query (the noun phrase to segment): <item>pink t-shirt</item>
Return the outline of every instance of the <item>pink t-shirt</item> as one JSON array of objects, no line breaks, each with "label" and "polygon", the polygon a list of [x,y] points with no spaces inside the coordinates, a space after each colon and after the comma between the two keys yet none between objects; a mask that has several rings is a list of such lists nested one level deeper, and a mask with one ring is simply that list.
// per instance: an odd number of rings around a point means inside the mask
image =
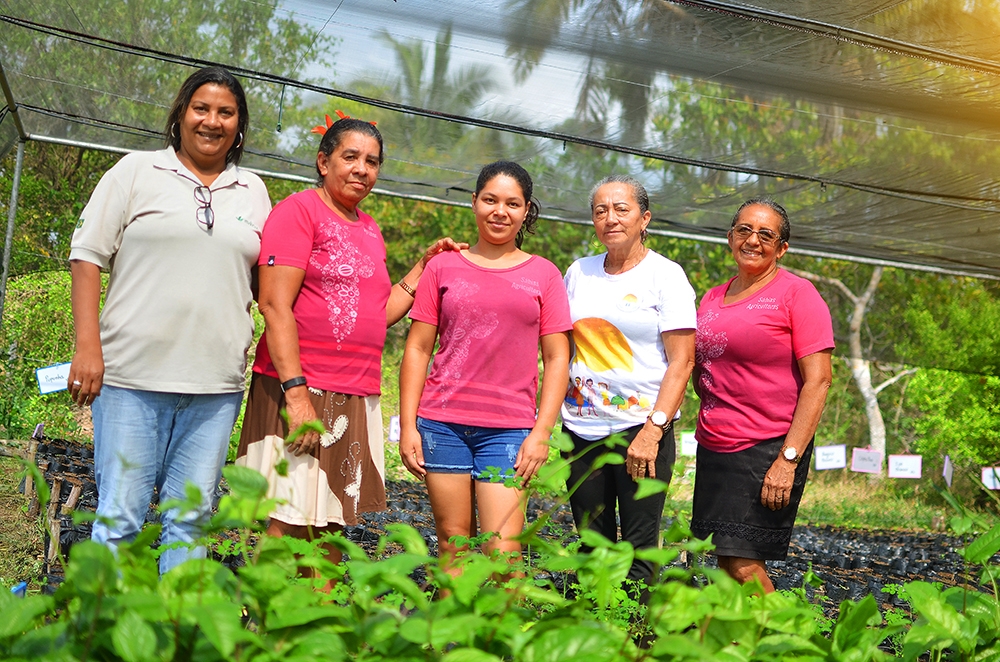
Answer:
[{"label": "pink t-shirt", "polygon": [[490,269],[475,265],[458,252],[447,252],[434,258],[423,273],[410,317],[415,320],[438,326],[439,348],[425,384],[418,411],[420,417],[441,422],[497,428],[531,428],[535,425],[539,342],[540,336],[572,330],[568,301],[560,272],[552,263],[535,255],[523,263],[509,269]]},{"label": "pink t-shirt", "polygon": [[[359,210],[356,223],[343,219],[324,203],[316,190],[310,189],[290,196],[275,207],[268,219],[262,238],[259,265],[286,265],[306,270],[304,282],[292,308],[298,330],[301,365],[309,385],[320,389],[361,396],[380,394],[381,359],[386,333],[386,310],[391,284],[386,265],[386,249],[380,230],[372,218]],[[253,371],[275,377],[279,375],[270,359],[266,331],[258,344]]]},{"label": "pink t-shirt", "polygon": [[775,278],[751,297],[729,304],[723,304],[723,297],[732,280],[711,290],[704,295],[698,311],[696,346],[695,388],[701,399],[696,435],[698,442],[714,452],[738,452],[765,440],[788,433],[803,380],[796,360],[835,346],[829,308],[811,282],[780,269]]}]

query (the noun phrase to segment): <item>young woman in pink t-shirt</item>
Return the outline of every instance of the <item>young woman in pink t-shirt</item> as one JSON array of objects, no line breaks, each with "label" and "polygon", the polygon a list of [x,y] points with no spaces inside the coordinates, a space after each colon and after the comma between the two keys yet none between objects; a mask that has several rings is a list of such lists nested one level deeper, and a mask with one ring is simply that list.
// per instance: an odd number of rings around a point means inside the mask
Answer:
[{"label": "young woman in pink t-shirt", "polygon": [[[413,321],[406,345],[400,375],[400,451],[404,465],[426,484],[435,518],[440,555],[452,569],[455,555],[465,549],[452,542],[454,536],[474,536],[477,530],[496,534],[483,548],[518,555],[521,544],[512,538],[521,532],[524,522],[522,491],[491,480],[491,475],[513,475],[523,484],[532,478],[548,457],[548,439],[557,417],[568,376],[570,318],[567,297],[559,270],[550,262],[519,249],[525,232],[532,232],[538,216],[538,205],[531,199],[532,183],[528,173],[516,163],[499,161],[482,169],[472,199],[479,239],[470,249],[437,257],[424,272],[410,316]],[[546,373],[536,411],[538,345]],[[436,341],[441,344],[429,376],[427,371]]]}]

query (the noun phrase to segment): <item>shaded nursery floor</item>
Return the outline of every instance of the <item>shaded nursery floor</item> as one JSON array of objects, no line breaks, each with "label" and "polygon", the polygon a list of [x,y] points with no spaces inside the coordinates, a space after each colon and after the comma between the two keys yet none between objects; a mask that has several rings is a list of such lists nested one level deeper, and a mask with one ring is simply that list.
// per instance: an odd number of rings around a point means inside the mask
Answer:
[{"label": "shaded nursery floor", "polygon": [[[871,593],[882,606],[902,604],[894,594],[882,591],[884,587],[919,579],[953,585],[962,582],[962,560],[954,550],[961,542],[945,535],[896,531],[878,531],[802,526],[795,529],[787,561],[769,563],[769,573],[778,589],[799,588],[810,563],[824,584],[818,589],[808,588],[807,593],[816,600],[825,596],[824,611],[833,617],[842,599],[857,600]],[[48,510],[51,526],[44,553],[47,559],[55,559],[55,539],[64,555],[75,541],[89,538],[89,524],[73,525],[71,514],[73,508],[92,511],[96,506],[96,488],[94,484],[92,450],[86,446],[59,440],[42,440],[34,444],[34,459],[55,497]],[[389,482],[387,486],[388,508],[385,512],[365,514],[359,526],[348,528],[347,535],[369,552],[373,551],[387,524],[401,522],[414,526],[425,537],[432,554],[436,554],[437,542],[428,500],[422,483]],[[557,508],[549,524],[541,532],[543,536],[573,535],[572,514],[566,505]],[[529,504],[528,518],[533,519],[553,505],[533,498]],[[61,572],[56,562],[45,564],[49,585],[61,581]],[[155,520],[156,512],[151,508],[148,519]],[[37,510],[37,500],[32,505]]]}]

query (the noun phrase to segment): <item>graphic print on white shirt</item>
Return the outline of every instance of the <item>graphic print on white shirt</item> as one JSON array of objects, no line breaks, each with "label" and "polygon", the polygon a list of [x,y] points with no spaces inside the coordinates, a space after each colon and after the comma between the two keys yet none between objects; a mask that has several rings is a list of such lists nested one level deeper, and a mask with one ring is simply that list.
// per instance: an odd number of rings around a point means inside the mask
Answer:
[{"label": "graphic print on white shirt", "polygon": [[448,329],[441,334],[440,346],[450,348],[449,354],[443,358],[439,353],[435,358],[436,367],[441,382],[440,395],[440,407],[445,408],[451,395],[460,383],[463,369],[468,358],[472,341],[488,337],[498,328],[498,319],[495,311],[485,311],[474,302],[479,286],[462,279],[456,279],[449,287],[447,296],[453,300],[452,304],[459,313],[450,319]]},{"label": "graphic print on white shirt", "polygon": [[713,311],[707,311],[698,317],[696,335],[696,364],[702,367],[699,379],[702,395],[701,407],[707,411],[714,409],[718,401],[717,397],[713,394],[714,380],[711,370],[712,360],[720,357],[726,350],[728,343],[728,338],[726,332],[714,333],[710,327],[711,322],[718,318],[719,314]]},{"label": "graphic print on white shirt", "polygon": [[321,285],[327,304],[332,334],[338,344],[336,349],[341,349],[340,343],[353,332],[357,321],[360,298],[360,278],[371,278],[375,272],[375,262],[351,241],[350,229],[337,222],[323,224],[320,230],[322,239],[310,257],[310,263],[322,274]]}]

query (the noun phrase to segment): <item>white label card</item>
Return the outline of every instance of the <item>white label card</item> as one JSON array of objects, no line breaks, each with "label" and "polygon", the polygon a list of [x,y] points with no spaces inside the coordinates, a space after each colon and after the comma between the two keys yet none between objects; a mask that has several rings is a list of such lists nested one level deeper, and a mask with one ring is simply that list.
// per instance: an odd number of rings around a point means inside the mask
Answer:
[{"label": "white label card", "polygon": [[37,369],[36,376],[39,386],[40,394],[46,394],[67,389],[68,379],[71,363],[61,363]]},{"label": "white label card", "polygon": [[951,461],[949,455],[945,455],[944,459],[943,470],[942,474],[948,487],[951,488],[953,479],[954,466]]},{"label": "white label card", "polygon": [[388,436],[388,441],[393,442],[399,442],[401,434],[400,421],[400,416],[391,416],[390,418]]},{"label": "white label card", "polygon": [[922,456],[918,455],[889,455],[888,460],[888,477],[893,478],[918,479],[922,477]]},{"label": "white label card", "polygon": [[987,489],[994,490],[1000,490],[1000,467],[984,467],[982,470],[982,482]]},{"label": "white label card", "polygon": [[695,438],[695,431],[681,431],[681,443],[680,454],[683,456],[695,456],[697,453],[697,442]]},{"label": "white label card", "polygon": [[852,459],[851,470],[855,472],[870,473],[881,473],[882,455],[880,452],[861,448],[854,448],[852,454]]},{"label": "white label card", "polygon": [[836,445],[818,446],[814,447],[815,467],[816,470],[827,470],[844,468],[847,466],[846,459],[846,445]]}]

